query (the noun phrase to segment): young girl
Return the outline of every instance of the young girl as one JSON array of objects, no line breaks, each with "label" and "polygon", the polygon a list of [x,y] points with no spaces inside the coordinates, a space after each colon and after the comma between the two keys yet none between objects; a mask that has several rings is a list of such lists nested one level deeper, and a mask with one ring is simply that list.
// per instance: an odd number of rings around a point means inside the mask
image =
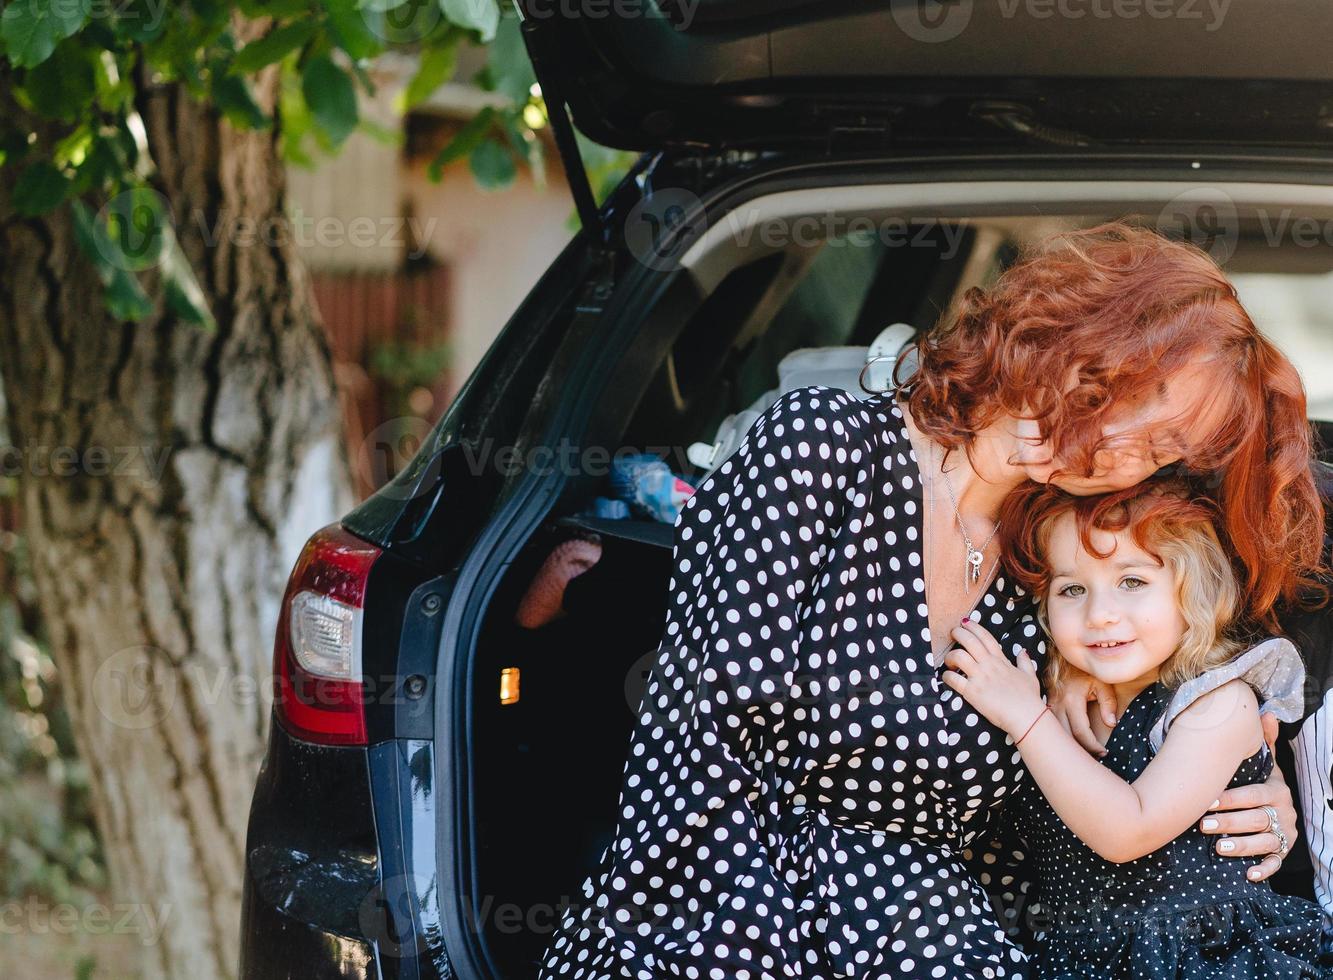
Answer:
[{"label": "young girl", "polygon": [[1004,506],[1005,558],[1016,578],[1037,597],[1041,619],[1057,652],[1047,663],[1047,684],[1056,683],[1063,660],[1114,686],[1124,714],[1109,732],[1094,710],[1089,719],[1108,752],[1095,760],[1057,722],[1042,700],[1036,664],[1025,652],[1013,664],[982,625],[966,620],[953,633],[960,646],[946,654],[943,681],[1009,735],[1032,777],[1012,806],[1017,827],[1034,852],[1042,899],[1035,977],[1318,978],[1319,908],[1310,902],[1273,893],[1267,882],[1246,881],[1245,863],[1220,855],[1197,824],[1225,788],[1266,780],[1274,764],[1259,721],[1260,705],[1284,721],[1299,716],[1305,670],[1292,643],[1276,637],[1244,651],[1228,632],[1241,605],[1230,562],[1216,535],[1212,507],[1181,482],[1163,480],[1099,498],[1074,498],[1040,485],[1017,491]]}]

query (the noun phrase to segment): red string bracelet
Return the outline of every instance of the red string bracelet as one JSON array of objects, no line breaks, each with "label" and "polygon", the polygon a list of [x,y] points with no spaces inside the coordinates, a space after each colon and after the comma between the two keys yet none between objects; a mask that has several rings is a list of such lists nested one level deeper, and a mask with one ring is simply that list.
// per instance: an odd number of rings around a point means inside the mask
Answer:
[{"label": "red string bracelet", "polygon": [[1032,730],[1046,712],[1050,710],[1049,705],[1045,705],[1040,713],[1036,717],[1029,727],[1019,739],[1014,743],[1016,747]]}]

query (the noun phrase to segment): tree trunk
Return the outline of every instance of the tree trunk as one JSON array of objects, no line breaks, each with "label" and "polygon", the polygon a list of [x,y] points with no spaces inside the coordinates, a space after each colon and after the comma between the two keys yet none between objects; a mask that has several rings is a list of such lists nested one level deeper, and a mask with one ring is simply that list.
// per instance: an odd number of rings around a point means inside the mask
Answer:
[{"label": "tree trunk", "polygon": [[[146,975],[197,980],[235,976],[246,819],[269,717],[272,638],[286,577],[306,537],[353,505],[331,361],[290,235],[282,237],[285,181],[274,132],[239,133],[175,85],[153,85],[141,76],[137,100],[158,174],[153,183],[173,208],[176,231],[219,324],[215,333],[182,322],[159,303],[156,315],[138,324],[114,321],[106,311],[95,270],[76,247],[68,207],[39,220],[15,217],[11,204],[14,167],[0,168],[0,369],[19,474],[20,510],[55,658],[70,704],[78,745],[90,771],[94,804],[117,901],[134,904],[146,951]],[[40,126],[0,93],[0,111],[46,138]],[[277,91],[270,71],[256,85],[257,102],[271,113]]]}]

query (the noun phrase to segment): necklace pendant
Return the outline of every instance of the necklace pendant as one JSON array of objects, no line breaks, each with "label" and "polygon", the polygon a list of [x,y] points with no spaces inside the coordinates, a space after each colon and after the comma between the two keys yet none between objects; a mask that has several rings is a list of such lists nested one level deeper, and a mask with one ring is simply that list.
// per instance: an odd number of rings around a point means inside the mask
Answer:
[{"label": "necklace pendant", "polygon": [[974,549],[969,549],[967,556],[969,585],[974,585],[978,582],[983,559],[983,553]]}]

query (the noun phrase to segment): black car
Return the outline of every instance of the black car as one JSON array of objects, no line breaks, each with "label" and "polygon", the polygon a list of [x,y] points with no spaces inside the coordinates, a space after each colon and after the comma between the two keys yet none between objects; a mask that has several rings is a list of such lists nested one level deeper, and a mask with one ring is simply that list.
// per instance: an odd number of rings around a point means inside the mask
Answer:
[{"label": "black car", "polygon": [[[1161,3],[777,0],[650,0],[598,3],[521,1],[523,27],[584,226],[527,297],[413,460],[389,485],[308,542],[288,585],[275,645],[276,709],[247,836],[241,966],[243,977],[530,977],[559,919],[613,833],[622,765],[643,679],[664,622],[674,527],[664,520],[588,516],[616,452],[655,453],[683,478],[702,474],[684,447],[711,442],[720,422],[777,385],[776,364],[797,348],[867,345],[895,321],[928,330],[963,289],[992,281],[1027,240],[1061,228],[1131,215],[1207,247],[1239,281],[1311,284],[1333,269],[1330,240],[1296,241],[1295,228],[1328,228],[1333,217],[1333,62],[1327,56],[1333,9],[1318,2]],[[530,629],[514,613],[552,549],[573,538],[600,542],[601,558],[565,590],[562,616]],[[644,151],[630,174],[599,208],[582,169],[570,120],[600,143]],[[1308,890],[1311,870],[1301,846],[1286,863],[1294,891]],[[1320,405],[1318,361],[1297,358]]]}]

